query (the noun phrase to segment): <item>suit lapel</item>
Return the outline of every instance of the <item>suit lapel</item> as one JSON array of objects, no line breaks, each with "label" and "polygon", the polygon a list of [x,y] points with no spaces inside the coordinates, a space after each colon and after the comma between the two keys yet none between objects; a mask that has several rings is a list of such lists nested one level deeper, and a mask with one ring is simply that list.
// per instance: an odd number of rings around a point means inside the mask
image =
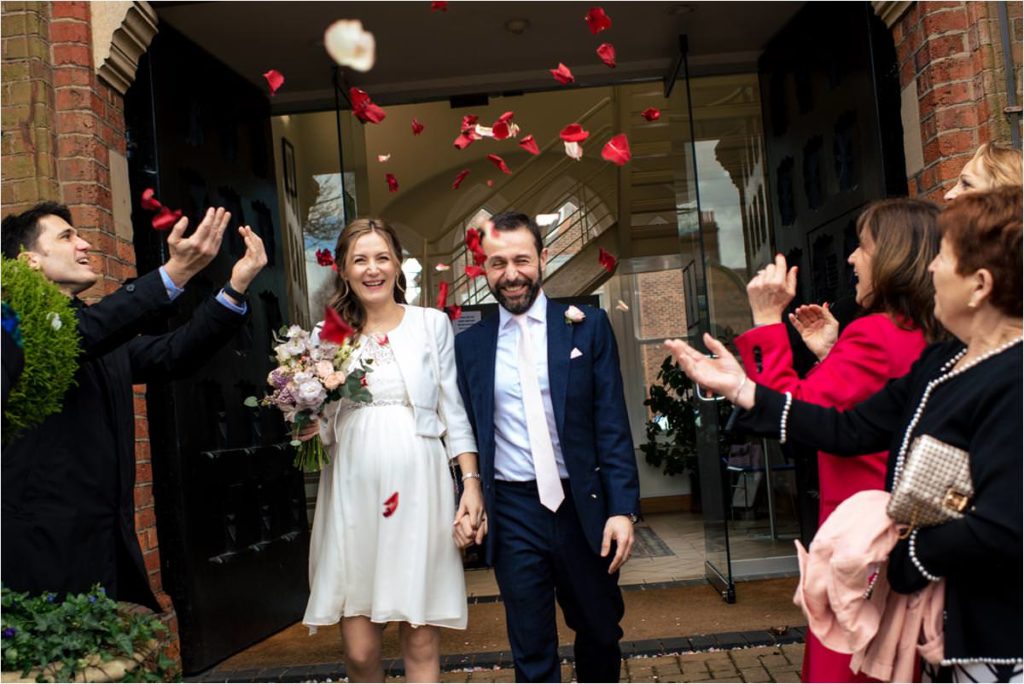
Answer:
[{"label": "suit lapel", "polygon": [[573,333],[573,326],[565,323],[565,312],[568,307],[549,299],[547,314],[548,370],[552,406],[555,416],[559,437],[563,432]]}]

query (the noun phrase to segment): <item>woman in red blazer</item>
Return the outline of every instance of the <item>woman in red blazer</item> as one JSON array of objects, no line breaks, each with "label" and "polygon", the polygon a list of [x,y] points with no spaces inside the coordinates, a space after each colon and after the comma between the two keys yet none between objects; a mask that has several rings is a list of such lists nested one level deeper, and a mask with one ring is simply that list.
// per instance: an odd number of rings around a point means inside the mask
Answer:
[{"label": "woman in red blazer", "polygon": [[[890,379],[904,376],[940,328],[933,317],[934,293],[927,267],[937,252],[940,238],[936,224],[938,209],[930,203],[911,199],[892,199],[870,204],[857,220],[859,244],[848,260],[857,275],[856,301],[862,313],[837,336],[838,324],[825,305],[801,306],[788,318],[820,361],[802,378],[794,371],[788,334],[782,321],[783,312],[795,295],[797,267],[788,268],[781,254],[746,286],[755,327],[737,338],[735,342],[750,380],[776,390],[792,392],[794,398],[841,409],[849,408],[880,390]],[[852,458],[818,452],[820,498],[819,525],[849,496],[864,489],[884,489],[887,455],[883,452]],[[850,656],[828,650],[808,631],[801,679],[805,682],[849,682],[874,681],[850,673]]]}]

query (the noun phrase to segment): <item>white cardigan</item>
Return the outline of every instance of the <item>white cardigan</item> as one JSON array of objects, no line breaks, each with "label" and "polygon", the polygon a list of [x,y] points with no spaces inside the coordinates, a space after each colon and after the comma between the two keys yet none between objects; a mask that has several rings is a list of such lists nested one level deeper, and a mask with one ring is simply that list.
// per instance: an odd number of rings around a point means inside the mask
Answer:
[{"label": "white cardigan", "polygon": [[[453,330],[447,315],[440,310],[407,305],[403,305],[405,316],[400,326],[387,335],[405,385],[408,398],[413,409],[417,436],[444,438],[447,454],[450,461],[462,453],[478,451],[457,384]],[[325,446],[335,442],[335,422],[338,406],[336,402],[326,407],[320,430],[321,438]],[[313,339],[318,340],[322,321],[314,328]]]}]

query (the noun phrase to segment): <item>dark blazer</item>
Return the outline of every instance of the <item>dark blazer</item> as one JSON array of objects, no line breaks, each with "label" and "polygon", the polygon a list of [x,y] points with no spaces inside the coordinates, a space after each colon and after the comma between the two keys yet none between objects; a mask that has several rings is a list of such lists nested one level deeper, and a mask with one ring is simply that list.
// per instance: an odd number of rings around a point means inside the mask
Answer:
[{"label": "dark blazer", "polygon": [[[584,306],[585,320],[569,325],[565,320],[566,305],[548,299],[547,318],[548,367],[552,403],[560,444],[581,526],[591,547],[599,554],[605,522],[610,515],[639,513],[639,492],[637,468],[624,399],[617,347],[607,316],[603,310]],[[455,341],[459,388],[476,437],[485,502],[488,509],[493,508],[495,475],[494,390],[499,317],[495,314],[458,335]],[[493,533],[485,541],[487,563],[493,563]],[[582,355],[570,360],[572,349],[578,349]]]},{"label": "dark blazer", "polygon": [[[946,578],[944,624],[946,658],[1020,659],[1022,655],[1022,574],[1024,570],[1022,536],[1022,491],[1024,438],[1022,434],[1022,356],[1019,344],[935,386],[909,441],[923,433],[968,452],[975,497],[962,519],[919,530],[915,546],[917,558],[929,573]],[[945,366],[964,346],[956,341],[935,344],[927,348],[907,376],[891,381],[872,397],[843,412],[793,400],[788,420],[787,437],[843,456],[889,448],[886,490],[892,490],[894,465],[908,428],[930,381],[945,374]],[[784,396],[758,385],[755,408],[740,417],[739,425],[764,434],[778,434]],[[890,554],[887,575],[893,589],[908,594],[929,584],[910,560],[908,541],[901,541]]]},{"label": "dark blazer", "polygon": [[82,350],[74,385],[65,395],[63,409],[5,447],[2,456],[2,525],[0,567],[4,586],[20,591],[83,592],[99,581],[116,599],[140,603],[159,611],[135,532],[134,507],[135,466],[133,384],[186,373],[202,365],[212,352],[227,341],[246,319],[211,298],[199,306],[188,323],[163,336],[139,336],[140,329],[147,323],[170,313],[170,303],[159,272],[154,271],[119,289],[95,305],[88,307],[75,299]]}]

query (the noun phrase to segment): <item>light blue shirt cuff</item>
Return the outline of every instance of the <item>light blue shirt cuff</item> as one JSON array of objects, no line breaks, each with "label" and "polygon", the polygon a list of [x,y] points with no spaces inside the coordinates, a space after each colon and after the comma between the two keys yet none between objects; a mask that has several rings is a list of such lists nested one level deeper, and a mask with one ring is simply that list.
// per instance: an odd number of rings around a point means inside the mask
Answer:
[{"label": "light blue shirt cuff", "polygon": [[177,286],[173,282],[163,266],[159,266],[159,271],[169,299],[172,301],[184,292],[184,289]]},{"label": "light blue shirt cuff", "polygon": [[237,305],[230,301],[222,289],[216,296],[217,301],[230,310],[240,315],[245,315],[247,312],[247,303],[243,302],[241,306]]}]

